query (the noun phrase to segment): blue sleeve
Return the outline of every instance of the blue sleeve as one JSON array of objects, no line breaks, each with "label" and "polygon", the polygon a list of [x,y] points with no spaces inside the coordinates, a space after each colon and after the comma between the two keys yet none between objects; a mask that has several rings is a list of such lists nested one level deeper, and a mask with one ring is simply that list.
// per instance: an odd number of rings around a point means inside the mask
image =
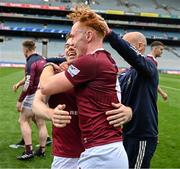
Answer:
[{"label": "blue sleeve", "polygon": [[52,58],[47,58],[46,61],[48,62],[52,62],[56,64],[60,64],[66,61],[66,58],[65,57],[59,58],[54,58],[56,57]]},{"label": "blue sleeve", "polygon": [[119,37],[119,35],[118,35],[112,31],[106,37],[112,48],[116,50],[121,56],[123,58],[134,68],[140,73],[144,76],[154,76],[157,70],[156,66],[151,60],[147,59],[141,54],[132,46],[126,41]]}]

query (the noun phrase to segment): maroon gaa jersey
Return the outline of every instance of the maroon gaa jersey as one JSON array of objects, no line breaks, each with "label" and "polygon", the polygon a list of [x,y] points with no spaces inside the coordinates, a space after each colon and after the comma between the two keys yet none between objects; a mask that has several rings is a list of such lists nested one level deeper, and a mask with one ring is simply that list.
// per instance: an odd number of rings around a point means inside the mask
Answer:
[{"label": "maroon gaa jersey", "polygon": [[48,104],[49,102],[49,107],[54,108],[59,104],[65,104],[66,106],[65,110],[70,112],[72,118],[70,124],[63,128],[58,128],[54,126],[53,126],[52,130],[53,146],[53,155],[56,156],[64,157],[69,158],[79,158],[82,151],[83,152],[84,151],[83,144],[82,146],[81,139],[81,135],[80,131],[79,126],[78,114],[77,109],[75,97],[72,92],[68,92],[70,93],[65,93],[53,95],[50,98]]},{"label": "maroon gaa jersey", "polygon": [[43,60],[43,57],[35,53],[31,55],[26,59],[25,76],[25,83],[23,89],[23,90],[20,95],[18,101],[21,102],[22,102],[27,95],[30,95],[35,93],[37,89],[39,83],[39,79],[44,66],[46,62],[44,58]]},{"label": "maroon gaa jersey", "polygon": [[100,145],[108,144],[122,140],[122,130],[115,128],[109,124],[106,118],[105,112],[113,109],[111,102],[117,103],[120,102],[120,89],[116,85],[117,81],[118,83],[117,76],[118,70],[116,65],[114,61],[109,53],[103,49],[98,49],[93,54],[89,54],[84,56],[80,56],[72,65],[71,64],[66,72],[65,70],[65,75],[74,86],[76,95],[76,100],[78,108],[79,117],[81,134],[82,134],[82,142],[85,148],[88,148]]}]

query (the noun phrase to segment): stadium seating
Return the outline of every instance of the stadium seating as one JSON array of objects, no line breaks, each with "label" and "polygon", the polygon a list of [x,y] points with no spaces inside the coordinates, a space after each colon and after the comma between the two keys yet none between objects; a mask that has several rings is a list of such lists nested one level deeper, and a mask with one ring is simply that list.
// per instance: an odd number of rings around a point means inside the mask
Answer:
[{"label": "stadium seating", "polygon": [[[163,15],[180,15],[179,13],[180,9],[179,7],[180,5],[180,1],[178,0],[173,0],[173,2],[168,0],[110,0],[96,0],[97,3],[92,3],[90,4],[91,8],[95,9],[96,10],[119,10],[127,12],[135,12],[139,13],[142,12],[157,13]],[[48,2],[43,0],[30,0],[32,1],[26,0],[1,0],[1,2],[10,2],[28,4],[38,4],[42,5],[59,6],[65,6],[72,7],[72,4],[75,4],[73,3],[65,3],[65,1],[59,0],[49,0]],[[82,0],[71,0],[71,2],[85,2],[85,0],[84,1]]]},{"label": "stadium seating", "polygon": [[29,4],[43,4],[41,5],[46,4],[47,4],[45,1],[41,0],[30,0],[32,1],[26,0],[1,0],[1,2],[9,2],[16,3]]},{"label": "stadium seating", "polygon": [[[23,55],[22,49],[22,45],[21,45],[24,40],[31,39],[33,38],[16,38],[12,37],[14,38],[4,39],[6,40],[2,43],[0,43],[0,62],[10,62],[25,63],[25,59]],[[48,56],[54,57],[58,56],[59,53],[63,53],[64,49],[64,42],[61,41],[59,42],[55,40],[51,41],[50,40],[48,47]],[[38,53],[42,53],[42,40],[40,39],[33,39],[34,40],[36,41],[36,46],[37,46],[36,50]],[[10,49],[12,50],[9,50]]]},{"label": "stadium seating", "polygon": [[[0,62],[10,62],[25,63],[25,59],[22,52],[22,48],[21,45],[24,40],[27,40],[27,38],[9,38],[11,39],[7,39],[2,43],[0,43]],[[162,57],[158,59],[159,63],[158,69],[166,69],[179,70],[180,60],[180,55],[179,57],[172,52],[172,50],[173,49],[176,54],[179,54],[180,52],[180,46],[179,48],[171,47],[172,48],[171,50],[164,50],[163,57]],[[48,44],[48,57],[57,57],[58,55],[62,55],[64,52],[64,41],[62,40],[59,41],[55,40],[50,40]],[[112,55],[116,61],[118,66],[121,67],[128,67],[128,64],[117,54],[118,53],[111,48],[110,48],[109,44],[105,43],[104,47],[109,51],[110,51]],[[42,52],[42,41],[40,38],[39,40],[35,39],[36,40],[37,52],[41,54]],[[150,51],[150,47],[148,45],[146,52],[147,55]]]},{"label": "stadium seating", "polygon": [[[180,64],[180,58],[173,53],[172,51],[168,51],[166,48],[163,53],[162,57],[161,57],[157,59],[158,61],[158,69],[164,70],[162,69],[175,70],[180,70],[179,66]],[[146,52],[147,55],[150,51],[150,47],[148,45]],[[174,51],[175,49],[178,54],[178,50],[180,53],[180,48],[175,48]]]},{"label": "stadium seating", "polygon": [[[21,30],[36,31],[34,32],[42,31],[38,29],[47,29],[47,31],[43,30],[46,32],[58,32],[58,30],[66,31],[69,32],[71,28],[71,26],[70,25],[50,24],[46,24],[44,25],[40,23],[36,23],[18,22],[6,21],[2,24],[4,24],[4,26],[9,27],[14,30],[19,29],[17,30]],[[166,32],[144,29],[145,30],[135,29],[131,29],[115,28],[111,28],[120,35],[124,35],[124,33],[129,32],[135,31],[139,31],[144,34],[147,38],[154,39],[158,38],[159,39],[167,39],[168,37],[172,39],[180,39],[180,34],[176,32]]]},{"label": "stadium seating", "polygon": [[5,26],[14,27],[19,27],[23,28],[21,27],[30,28],[44,28],[55,29],[66,30],[70,30],[71,27],[67,25],[53,24],[44,24],[38,23],[22,22],[6,21],[4,23]]},{"label": "stadium seating", "polygon": [[[127,12],[133,12],[137,13],[144,12],[158,13],[162,15],[170,15],[168,14],[176,15],[180,15],[179,8],[180,0],[172,0],[173,3],[167,0],[115,0],[111,1],[107,0],[96,0],[97,3],[89,5],[94,9],[99,11],[104,10],[119,10]],[[65,31],[65,33],[69,32],[71,27],[69,25],[59,24],[49,23],[51,24],[45,24],[36,22],[12,21],[8,21],[4,20],[1,24],[0,29],[3,29],[3,26],[12,30],[27,31],[35,32],[58,33]],[[23,56],[21,44],[23,40],[28,38],[6,37],[5,38],[4,42],[0,43],[0,62],[25,62],[24,56]],[[121,27],[120,28],[112,27],[113,30],[122,36],[127,32],[135,31],[139,31],[144,34],[147,38],[156,40],[157,39],[170,39],[175,40],[180,39],[180,33],[178,32],[152,30],[149,28],[145,28],[141,29],[129,27],[125,28]],[[163,57],[158,59],[159,61],[159,69],[179,69],[180,62],[180,58],[179,54],[180,52],[180,48],[176,47],[168,47],[164,52]],[[41,0],[1,0],[1,2],[27,3],[44,5],[61,6],[61,5],[72,6],[72,3],[66,3],[59,0],[51,0],[48,2]],[[57,41],[50,39],[48,45],[48,56],[53,57],[63,54],[64,48],[64,41],[62,40]],[[117,53],[113,49],[112,50],[106,42],[104,47],[111,52],[117,63],[121,67],[127,67],[128,65],[123,59],[119,57]],[[42,39],[36,39],[37,43],[37,52],[42,53]],[[150,47],[147,47],[146,53],[150,52]],[[48,16],[49,17],[54,17],[55,19],[59,19],[62,17]],[[81,0],[76,0],[77,3]],[[42,17],[46,17],[45,15],[40,16]],[[166,9],[166,5],[169,7]],[[39,17],[37,14],[36,17]],[[141,8],[143,5],[143,9]],[[74,2],[76,1],[72,0]]]}]

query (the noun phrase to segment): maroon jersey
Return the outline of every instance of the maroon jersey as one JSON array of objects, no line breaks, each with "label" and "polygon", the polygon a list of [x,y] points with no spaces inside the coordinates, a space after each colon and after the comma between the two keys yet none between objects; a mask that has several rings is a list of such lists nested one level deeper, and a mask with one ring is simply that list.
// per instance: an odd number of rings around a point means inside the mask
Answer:
[{"label": "maroon jersey", "polygon": [[152,55],[148,54],[147,57],[149,59],[153,61],[153,64],[154,62],[156,66],[158,66],[158,62],[157,61]]},{"label": "maroon jersey", "polygon": [[76,96],[76,100],[78,108],[80,126],[82,137],[82,141],[85,148],[88,148],[100,145],[102,145],[122,140],[122,133],[121,129],[117,129],[112,126],[108,124],[107,117],[105,114],[106,111],[114,109],[111,104],[112,102],[117,103],[119,102],[116,89],[117,75],[118,70],[116,65],[114,61],[111,57],[109,53],[104,50],[99,50],[94,53],[84,56],[79,57],[73,64],[69,66],[68,70],[64,72],[66,76],[71,82],[75,87]]},{"label": "maroon jersey", "polygon": [[18,101],[21,102],[22,102],[27,95],[30,95],[35,93],[37,89],[39,83],[39,79],[42,71],[43,69],[43,67],[46,62],[43,58],[43,57],[35,53],[28,57],[27,60],[25,70],[25,77],[26,79],[25,84],[22,91],[20,96],[19,97]]},{"label": "maroon jersey", "polygon": [[49,101],[49,105],[51,108],[55,108],[58,104],[66,104],[66,106],[65,110],[70,112],[72,119],[71,118],[71,123],[66,126],[67,127],[62,128],[58,128],[54,126],[53,126],[52,130],[53,140],[53,155],[56,156],[64,157],[69,158],[79,158],[82,151],[83,152],[84,151],[83,144],[82,146],[81,140],[81,136],[79,126],[79,122],[77,112],[77,108],[75,98],[75,96],[71,93],[62,94],[64,93],[60,94],[57,94],[50,97]]}]

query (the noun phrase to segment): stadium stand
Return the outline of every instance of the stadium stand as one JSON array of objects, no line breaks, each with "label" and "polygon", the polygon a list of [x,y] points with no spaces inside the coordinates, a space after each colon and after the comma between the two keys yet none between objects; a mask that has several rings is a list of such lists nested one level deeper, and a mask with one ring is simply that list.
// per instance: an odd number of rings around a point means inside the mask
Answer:
[{"label": "stadium stand", "polygon": [[[180,25],[179,27],[180,20],[178,16],[180,15],[178,6],[180,6],[180,1],[176,0],[173,0],[173,3],[167,0],[115,0],[111,1],[107,0],[91,0],[87,1],[79,0],[51,0],[47,1],[41,0],[1,0],[0,5],[2,12],[0,15],[0,36],[2,36],[0,46],[0,62],[19,62],[24,63],[24,58],[22,54],[21,47],[22,41],[28,38],[35,39],[37,42],[37,51],[42,54],[42,38],[49,38],[47,57],[51,57],[61,55],[64,48],[64,36],[70,31],[71,23],[67,20],[66,15],[69,9],[76,3],[82,2],[90,5],[90,7],[103,15],[109,24],[111,28],[121,36],[122,36],[127,32],[138,31],[144,34],[150,43],[154,40],[160,40],[167,45],[166,49],[159,63],[159,69],[179,69],[180,59],[179,55],[180,51],[180,47],[176,47],[180,44]],[[109,45],[105,43],[105,48],[111,51],[119,67],[127,67],[126,62],[121,59],[116,52],[109,48]],[[44,5],[47,12],[42,11],[40,12],[42,6],[36,6],[34,9],[33,6],[26,6],[27,10],[19,10],[23,8],[22,4]],[[62,11],[61,8],[56,9],[57,6],[63,6]],[[150,49],[147,46],[147,54]],[[13,5],[13,3],[21,4],[19,5]],[[10,7],[8,3],[12,3]],[[55,8],[47,8],[55,6]],[[55,11],[52,13],[49,11]],[[30,12],[34,10],[34,12]]]},{"label": "stadium stand", "polygon": [[[54,24],[46,24],[36,23],[18,22],[7,21],[3,22],[3,27],[4,25],[5,29],[18,30],[26,31],[43,32],[57,32],[57,33],[62,31],[69,32],[71,27],[70,25]],[[118,28],[114,28],[112,27],[114,31],[115,31],[121,36],[125,34],[123,33],[134,31],[139,31],[145,35],[148,38],[157,39],[155,38],[162,39],[167,39],[168,37],[174,39],[180,39],[180,34],[176,32],[166,32],[154,30],[148,30],[144,29],[142,30],[136,29],[132,29],[126,28],[128,29]]]},{"label": "stadium stand", "polygon": [[[28,39],[32,39],[33,38],[21,38],[14,37],[7,39],[2,43],[0,43],[0,50],[1,48],[0,57],[0,62],[10,62],[25,63],[25,60],[22,51],[22,43],[23,41]],[[52,40],[54,41],[50,41],[48,47],[48,56],[55,57],[59,56],[58,55],[58,54],[62,54],[62,51],[64,51],[64,41],[60,41]],[[35,40],[37,48],[36,48],[38,53],[42,53],[42,39],[33,39],[34,40]],[[9,50],[10,49],[12,50]]]},{"label": "stadium stand", "polygon": [[[167,50],[167,47],[165,47],[165,49],[163,53],[162,57],[161,57],[157,59],[158,61],[158,69],[164,70],[168,69],[169,70],[180,70],[179,66],[180,62],[180,58],[174,54],[171,50]],[[148,45],[146,52],[147,55],[150,51],[150,47]],[[178,53],[179,50],[180,52],[180,48],[178,47],[174,49],[176,50],[175,51]]]},{"label": "stadium stand", "polygon": [[[1,49],[0,56],[0,62],[10,62],[21,63],[25,63],[25,60],[23,54],[21,50],[22,47],[21,46],[22,41],[26,40],[28,38],[20,38],[12,37],[14,38],[7,39],[2,43],[0,43],[0,51]],[[180,60],[180,55],[178,58],[177,54],[180,53],[180,47],[175,48],[171,47],[170,49],[169,50],[165,49],[165,50],[162,57],[157,60],[159,60],[159,64],[158,68],[161,69],[168,69],[179,70]],[[64,41],[62,40],[50,40],[48,44],[48,57],[58,57],[59,55],[63,55],[64,47]],[[113,54],[112,55],[116,61],[118,66],[121,67],[129,67],[127,63],[120,57],[119,56],[114,50],[110,48],[109,44],[105,43],[104,47],[109,51]],[[37,51],[38,53],[42,53],[42,40],[40,39],[34,39],[36,42],[37,47]],[[150,51],[150,47],[148,45],[146,52],[147,55]]]},{"label": "stadium stand", "polygon": [[115,10],[119,10],[129,12],[143,12],[158,13],[164,15],[174,15],[179,14],[179,10],[180,10],[176,4],[180,4],[178,0],[173,0],[173,3],[170,2],[172,1],[166,0],[115,0],[111,1],[107,0],[93,0],[89,1],[83,0],[39,0],[34,0],[28,1],[30,0],[1,0],[1,2],[10,2],[28,4],[38,4],[42,5],[59,6],[65,5],[69,7],[72,7],[72,4],[77,3],[84,3],[88,4],[89,2],[90,7],[96,10],[108,10],[112,9]]},{"label": "stadium stand", "polygon": [[21,22],[5,21],[4,24],[4,26],[13,27],[11,28],[17,27],[21,27],[22,29],[22,27],[26,28],[30,27],[28,28],[45,28],[43,29],[47,28],[52,29],[67,30],[70,30],[71,27],[67,25],[51,24],[34,23],[22,22]]}]

